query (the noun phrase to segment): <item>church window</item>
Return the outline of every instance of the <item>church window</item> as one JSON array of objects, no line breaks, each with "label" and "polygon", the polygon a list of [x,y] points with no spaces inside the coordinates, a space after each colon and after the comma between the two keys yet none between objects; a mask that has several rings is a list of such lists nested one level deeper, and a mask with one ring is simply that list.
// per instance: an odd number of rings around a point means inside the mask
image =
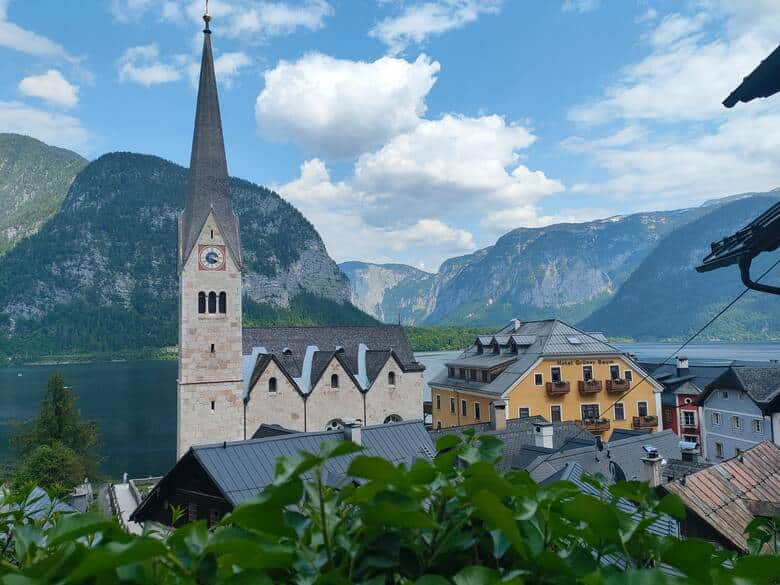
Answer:
[{"label": "church window", "polygon": [[226,313],[226,294],[224,291],[219,293],[219,313],[224,314]]},{"label": "church window", "polygon": [[210,231],[210,236],[212,240],[214,236],[214,231],[212,228]]},{"label": "church window", "polygon": [[331,376],[331,384],[330,384],[332,389],[336,389],[339,388],[339,377],[336,373]]},{"label": "church window", "polygon": [[212,314],[217,312],[217,298],[216,293],[212,291],[208,296],[208,312]]},{"label": "church window", "polygon": [[199,292],[198,295],[198,313],[202,313],[201,314],[206,312],[206,296],[205,292]]},{"label": "church window", "polygon": [[215,344],[212,343],[210,346],[210,351],[212,354],[215,353]]},{"label": "church window", "polygon": [[213,399],[210,404],[212,412],[213,411],[215,410],[215,402]]},{"label": "church window", "polygon": [[384,424],[395,423],[402,422],[402,417],[396,414],[392,414],[390,415],[384,419]]},{"label": "church window", "polygon": [[276,393],[277,391],[277,380],[274,376],[269,379],[268,386],[268,391],[271,393]]},{"label": "church window", "polygon": [[396,384],[396,375],[394,371],[390,371],[388,374],[388,385],[393,386],[397,385]]}]

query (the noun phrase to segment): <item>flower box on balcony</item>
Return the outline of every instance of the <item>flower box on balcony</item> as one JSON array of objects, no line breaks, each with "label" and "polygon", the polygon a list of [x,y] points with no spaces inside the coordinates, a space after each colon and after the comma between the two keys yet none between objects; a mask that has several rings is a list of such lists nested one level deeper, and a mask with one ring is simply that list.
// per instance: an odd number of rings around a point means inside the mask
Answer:
[{"label": "flower box on balcony", "polygon": [[603,418],[599,418],[597,419],[582,419],[581,423],[583,427],[587,430],[591,432],[598,433],[607,432],[610,428],[610,420]]},{"label": "flower box on balcony", "polygon": [[592,380],[580,381],[578,382],[578,386],[579,392],[585,394],[589,394],[596,393],[602,390],[602,382],[599,380],[590,379]]},{"label": "flower box on balcony", "polygon": [[630,382],[624,379],[614,379],[606,381],[607,391],[610,392],[622,393],[628,391],[630,388]]},{"label": "flower box on balcony", "polygon": [[566,394],[570,392],[570,386],[569,382],[560,381],[558,382],[546,382],[546,390],[549,396],[554,396]]},{"label": "flower box on balcony", "polygon": [[658,418],[655,416],[633,416],[633,428],[654,428],[658,426]]}]

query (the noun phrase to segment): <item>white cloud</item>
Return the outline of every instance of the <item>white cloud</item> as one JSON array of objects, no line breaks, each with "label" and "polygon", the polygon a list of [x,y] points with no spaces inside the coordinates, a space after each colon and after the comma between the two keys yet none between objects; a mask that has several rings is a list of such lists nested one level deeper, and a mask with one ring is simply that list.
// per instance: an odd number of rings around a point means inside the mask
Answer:
[{"label": "white cloud", "polygon": [[218,55],[214,60],[215,75],[220,83],[224,83],[226,86],[230,86],[233,80],[240,72],[240,70],[250,65],[252,61],[244,52],[227,52]]},{"label": "white cloud", "polygon": [[7,20],[7,10],[10,0],[0,0],[0,46],[9,49],[40,57],[49,57],[63,59],[71,63],[77,63],[79,60],[69,54],[62,45],[34,32],[25,29]]},{"label": "white cloud", "polygon": [[714,19],[714,14],[702,12],[689,16],[674,13],[664,18],[647,36],[651,49],[648,56],[623,70],[618,81],[607,89],[603,97],[570,110],[569,118],[577,123],[600,124],[617,120],[651,120],[659,122],[697,121],[726,116],[720,103],[728,94],[777,44],[776,37],[745,30],[736,36],[723,36],[707,41],[702,40],[701,29],[708,20]]},{"label": "white cloud", "polygon": [[155,43],[150,45],[131,47],[126,50],[117,62],[120,81],[124,82],[129,81],[143,85],[148,86],[176,81],[180,79],[182,75],[176,63],[166,63],[160,60],[159,48]]},{"label": "white cloud", "polygon": [[626,68],[602,98],[572,109],[568,114],[571,119],[585,124],[582,131],[596,135],[571,137],[562,143],[565,148],[591,158],[608,175],[604,181],[577,183],[572,191],[606,195],[626,202],[633,208],[667,208],[695,204],[714,196],[756,190],[767,190],[780,185],[780,102],[759,100],[728,110],[720,104],[735,86],[776,46],[777,40],[767,22],[776,23],[780,15],[780,4],[773,2],[732,3],[713,0],[704,4],[701,12],[686,15],[677,13],[653,20],[646,36],[649,52],[646,57]]},{"label": "white cloud", "polygon": [[[438,219],[424,218],[408,223],[401,219],[387,218],[386,225],[375,225],[368,223],[362,214],[371,202],[372,195],[356,190],[349,181],[332,181],[328,169],[320,159],[313,159],[302,163],[300,177],[284,185],[276,187],[277,191],[297,206],[315,226],[328,247],[329,254],[338,261],[353,259],[358,255],[367,260],[377,262],[397,261],[399,254],[403,254],[413,264],[425,266],[437,266],[444,258],[471,251],[476,247],[471,232],[453,227]],[[360,249],[356,250],[356,242]]]},{"label": "white cloud", "polygon": [[[563,190],[562,184],[520,163],[519,151],[531,145],[536,138],[527,129],[497,116],[470,117],[446,115],[437,120],[423,120],[412,129],[392,137],[381,147],[357,158],[351,175],[341,180],[333,180],[324,162],[316,158],[303,163],[299,178],[278,187],[279,192],[301,209],[319,231],[333,256],[340,260],[359,257],[379,261],[398,260],[399,255],[410,263],[434,268],[445,258],[475,250],[476,238],[468,226],[477,226],[481,217],[485,220],[482,225],[494,234],[508,226],[536,225],[540,222],[535,205],[545,197]],[[488,217],[493,210],[523,208],[530,210],[526,215],[505,216],[501,219]],[[360,251],[355,249],[355,242],[360,242]]]},{"label": "white cloud", "polygon": [[53,69],[47,71],[45,74],[29,76],[21,80],[19,84],[19,89],[26,95],[42,99],[52,104],[66,108],[71,108],[78,104],[78,92],[79,88],[67,81],[59,71]]},{"label": "white cloud", "polygon": [[565,0],[561,7],[564,12],[576,12],[582,14],[597,10],[601,4],[601,0]]},{"label": "white cloud", "polygon": [[[333,14],[332,6],[325,0],[306,0],[296,3],[247,0],[220,0],[209,5],[209,10],[214,19],[214,26],[218,28],[219,34],[235,38],[242,38],[248,41],[264,41],[271,37],[292,34],[300,29],[314,31],[321,29],[325,24],[325,18]],[[200,22],[203,14],[203,4],[198,2],[185,4],[185,9],[192,20]]]},{"label": "white cloud", "polygon": [[387,57],[371,62],[341,60],[318,53],[311,53],[294,62],[281,61],[275,68],[265,73],[265,86],[256,101],[256,119],[262,133],[271,138],[294,141],[309,151],[328,157],[351,157],[384,142],[392,136],[416,126],[426,111],[425,98],[435,82],[440,65],[423,54],[413,62]]},{"label": "white cloud", "polygon": [[466,212],[480,214],[489,205],[513,206],[532,204],[543,197],[564,190],[562,183],[548,178],[540,171],[532,171],[520,163],[519,151],[531,145],[537,138],[523,126],[506,122],[502,117],[496,115],[473,118],[448,114],[437,120],[424,120],[412,130],[398,135],[377,151],[360,156],[355,165],[354,182],[361,190],[377,194],[376,220],[380,221],[388,210],[414,217],[460,215]]},{"label": "white cloud", "polygon": [[161,9],[161,19],[167,21],[179,21],[182,17],[182,9],[175,1],[169,0],[164,2],[163,3]]},{"label": "white cloud", "polygon": [[395,54],[410,45],[424,43],[429,37],[442,34],[454,29],[457,29],[477,20],[482,14],[497,14],[501,10],[502,0],[436,0],[438,1],[419,2],[405,7],[401,14],[384,19],[371,29],[369,35],[382,41]]},{"label": "white cloud", "polygon": [[109,11],[116,21],[123,22],[127,22],[138,21],[144,16],[148,9],[152,7],[154,3],[153,0],[110,0],[109,5]]},{"label": "white cloud", "polygon": [[49,112],[35,108],[19,102],[0,101],[0,132],[8,132],[29,135],[49,144],[82,151],[88,147],[89,135],[77,118],[67,115]]}]

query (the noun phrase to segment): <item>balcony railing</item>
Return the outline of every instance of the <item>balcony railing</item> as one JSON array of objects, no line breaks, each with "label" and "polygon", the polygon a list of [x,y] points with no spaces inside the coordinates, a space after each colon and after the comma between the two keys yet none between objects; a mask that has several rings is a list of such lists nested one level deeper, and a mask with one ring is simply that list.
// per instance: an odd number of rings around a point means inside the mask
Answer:
[{"label": "balcony railing", "polygon": [[602,390],[602,383],[600,380],[590,379],[592,380],[580,381],[578,383],[578,388],[580,393],[585,394],[591,394],[599,392]]},{"label": "balcony railing", "polygon": [[628,391],[630,387],[630,381],[623,379],[614,379],[608,380],[606,382],[607,391],[609,392],[622,393]]},{"label": "balcony railing", "polygon": [[549,396],[556,396],[566,394],[570,392],[570,382],[559,381],[557,382],[546,382],[546,390]]},{"label": "balcony railing", "polygon": [[633,428],[653,428],[657,427],[658,423],[658,418],[655,416],[633,416]]},{"label": "balcony railing", "polygon": [[608,431],[610,428],[610,420],[605,418],[599,418],[597,419],[582,419],[581,422],[582,425],[587,431],[595,433],[600,433]]}]

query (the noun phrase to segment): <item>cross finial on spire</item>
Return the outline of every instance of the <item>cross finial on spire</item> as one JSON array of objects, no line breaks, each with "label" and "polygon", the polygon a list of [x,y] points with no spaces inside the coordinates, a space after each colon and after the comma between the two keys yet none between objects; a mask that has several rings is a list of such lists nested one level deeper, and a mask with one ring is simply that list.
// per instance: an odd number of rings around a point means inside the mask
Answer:
[{"label": "cross finial on spire", "polygon": [[205,0],[205,8],[203,18],[205,25],[204,33],[210,33],[209,24],[212,18],[209,13],[208,6],[208,0]]}]

